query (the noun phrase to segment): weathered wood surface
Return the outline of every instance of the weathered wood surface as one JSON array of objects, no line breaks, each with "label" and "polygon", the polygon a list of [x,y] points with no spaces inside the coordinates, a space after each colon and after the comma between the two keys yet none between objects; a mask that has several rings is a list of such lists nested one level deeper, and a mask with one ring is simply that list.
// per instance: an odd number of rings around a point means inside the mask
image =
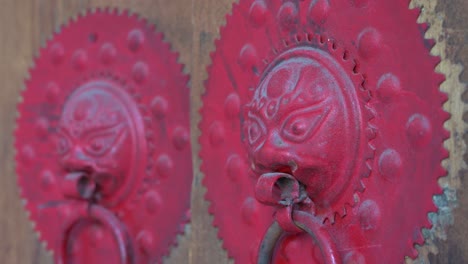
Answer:
[{"label": "weathered wood surface", "polygon": [[[468,11],[468,1],[464,0],[449,0],[451,1],[438,0],[435,10],[443,21],[441,30],[443,38],[438,41],[446,43],[445,48],[442,52],[443,58],[453,63],[455,67],[452,67],[446,72],[455,76],[452,78],[448,77],[449,83],[459,75],[459,79],[464,85],[468,84],[468,16],[466,15]],[[458,192],[458,207],[454,212],[454,225],[449,228],[447,234],[447,241],[436,241],[440,253],[436,255],[430,255],[430,263],[468,263],[468,184],[467,171],[463,170],[459,172],[459,183],[460,188]],[[466,105],[468,102],[468,92],[464,91],[462,86],[454,84],[444,87],[453,93],[455,89],[459,89],[461,94],[463,106],[459,105],[452,106],[452,117],[456,116],[463,119],[465,130],[451,136],[462,138],[467,145],[468,143],[468,134],[466,130],[466,123],[468,123],[468,116],[466,110]],[[468,163],[468,154],[458,153],[453,156],[460,157],[460,162]],[[458,171],[462,164],[454,164],[453,172]],[[454,145],[454,149],[459,148]],[[442,65],[443,68],[448,65]]]},{"label": "weathered wood surface", "polygon": [[[195,179],[193,183],[192,204],[192,222],[185,236],[180,238],[180,246],[173,250],[166,263],[230,263],[216,235],[216,230],[211,226],[212,218],[207,212],[208,203],[203,199],[205,190],[201,183],[202,175],[199,171],[200,162],[197,155],[199,148],[197,141],[199,133],[197,125],[200,118],[197,111],[201,105],[200,95],[203,91],[203,80],[207,78],[206,67],[210,62],[209,53],[214,50],[214,41],[219,35],[218,28],[225,23],[224,18],[230,11],[233,0],[141,0],[137,1],[113,0],[39,0],[35,1],[17,0],[2,0],[0,10],[0,177],[0,263],[52,263],[52,259],[37,240],[22,208],[15,182],[14,165],[13,160],[14,152],[12,144],[16,102],[34,55],[58,25],[87,8],[103,6],[113,6],[130,9],[147,18],[150,23],[155,23],[160,31],[163,31],[175,50],[180,53],[180,62],[186,64],[185,72],[191,73],[192,99],[192,136]],[[436,0],[419,0],[425,5],[434,6],[440,17],[444,22],[441,29],[446,43],[443,51],[446,58],[453,63],[458,63],[468,66],[468,0],[440,0],[436,5]],[[462,172],[460,179],[459,206],[455,211],[455,225],[448,230],[448,241],[436,241],[439,248],[439,254],[430,256],[431,263],[468,263],[468,181]],[[463,109],[461,104],[454,104],[450,106],[451,111],[461,113]],[[461,80],[468,84],[468,71],[462,71]],[[458,85],[446,89],[461,89]],[[457,71],[448,66],[447,71]],[[451,166],[462,166],[459,162]],[[468,93],[464,97],[468,101]],[[464,133],[466,141],[468,136]]]}]

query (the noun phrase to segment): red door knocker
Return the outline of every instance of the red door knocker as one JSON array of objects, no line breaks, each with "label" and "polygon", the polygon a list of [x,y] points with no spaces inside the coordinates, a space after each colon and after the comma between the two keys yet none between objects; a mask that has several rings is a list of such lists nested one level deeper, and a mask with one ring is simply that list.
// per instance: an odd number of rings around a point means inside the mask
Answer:
[{"label": "red door knocker", "polygon": [[420,229],[430,227],[427,213],[437,211],[431,197],[441,192],[437,179],[446,173],[440,163],[448,155],[442,144],[449,134],[442,126],[449,116],[441,107],[447,98],[438,88],[444,77],[433,71],[440,59],[429,55],[431,44],[423,35],[427,27],[416,23],[419,10],[408,10],[408,1],[307,0],[303,1],[261,0],[242,0],[232,9],[213,54],[203,101],[200,142],[201,146],[202,169],[215,224],[229,254],[238,263],[327,263],[402,263],[406,256],[414,258],[418,255],[413,245],[425,242]]},{"label": "red door knocker", "polygon": [[15,141],[18,182],[30,216],[40,237],[53,252],[56,263],[138,263],[159,262],[176,241],[176,235],[181,232],[189,216],[190,194],[192,171],[190,140],[189,100],[187,84],[188,77],[181,72],[182,68],[177,61],[177,56],[163,40],[163,36],[138,17],[127,12],[119,14],[118,10],[98,10],[81,16],[59,31],[41,51],[31,72],[20,102]]}]

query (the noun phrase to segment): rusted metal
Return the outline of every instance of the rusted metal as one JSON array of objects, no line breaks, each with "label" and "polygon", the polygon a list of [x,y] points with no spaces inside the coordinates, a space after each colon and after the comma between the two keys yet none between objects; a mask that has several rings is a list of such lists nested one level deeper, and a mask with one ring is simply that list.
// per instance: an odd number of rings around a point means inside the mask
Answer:
[{"label": "rusted metal", "polygon": [[117,10],[98,10],[78,17],[52,38],[41,52],[33,67],[19,106],[15,143],[18,181],[27,209],[40,237],[53,252],[56,263],[137,263],[160,262],[175,242],[177,234],[183,232],[184,224],[188,221],[192,172],[190,136],[188,77],[182,73],[182,67],[177,61],[177,56],[163,40],[163,36],[145,21],[126,11],[121,13]]},{"label": "rusted metal", "polygon": [[440,163],[448,155],[442,143],[449,136],[443,125],[449,116],[441,107],[448,97],[437,89],[444,78],[433,71],[440,59],[430,56],[429,50],[433,43],[423,37],[427,25],[417,23],[418,9],[409,10],[407,1],[373,1],[323,0],[285,1],[241,0],[229,15],[213,54],[203,101],[200,144],[201,168],[205,175],[206,197],[211,203],[210,212],[214,214],[214,222],[229,254],[238,263],[267,263],[270,256],[273,263],[402,263],[407,255],[412,258],[418,256],[414,246],[424,242],[420,229],[431,227],[427,214],[437,210],[432,200],[433,195],[441,193],[437,180],[446,173]]},{"label": "rusted metal", "polygon": [[274,251],[283,234],[285,233],[292,234],[307,233],[313,240],[321,252],[323,263],[330,264],[338,264],[343,262],[332,240],[326,230],[324,230],[322,221],[306,211],[300,209],[301,205],[306,201],[306,206],[312,203],[305,192],[303,187],[293,176],[282,173],[268,173],[261,176],[257,183],[256,194],[256,198],[263,203],[276,206],[275,221],[268,229],[260,245],[258,255],[258,264],[266,264],[271,263],[274,255]]}]

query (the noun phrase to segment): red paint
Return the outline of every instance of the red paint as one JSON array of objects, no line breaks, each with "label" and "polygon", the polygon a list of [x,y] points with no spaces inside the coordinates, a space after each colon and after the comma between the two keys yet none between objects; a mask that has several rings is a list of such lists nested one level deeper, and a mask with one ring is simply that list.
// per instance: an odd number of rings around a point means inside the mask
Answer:
[{"label": "red paint", "polygon": [[176,241],[176,235],[182,232],[189,214],[192,167],[190,141],[189,99],[187,85],[188,77],[181,72],[181,65],[177,63],[177,56],[163,40],[163,36],[134,15],[99,10],[94,13],[80,17],[56,35],[40,53],[23,93],[23,102],[19,104],[15,146],[18,151],[16,156],[18,181],[27,209],[41,238],[53,252],[56,263],[137,263],[160,262]]},{"label": "red paint", "polygon": [[[440,163],[448,155],[442,144],[449,134],[442,126],[449,115],[441,108],[447,97],[437,89],[444,78],[433,71],[439,60],[431,56],[422,32],[425,26],[415,23],[420,10],[408,10],[408,1],[323,0],[291,1],[242,0],[235,5],[213,53],[203,101],[200,144],[204,182],[214,222],[229,254],[238,263],[256,263],[260,244],[268,228],[275,220],[286,232],[279,240],[273,258],[274,263],[402,263],[405,256],[416,257],[414,245],[423,243],[421,228],[430,226],[427,213],[437,210],[431,197],[441,192],[437,179],[446,174]],[[314,234],[297,233],[298,222]]]}]

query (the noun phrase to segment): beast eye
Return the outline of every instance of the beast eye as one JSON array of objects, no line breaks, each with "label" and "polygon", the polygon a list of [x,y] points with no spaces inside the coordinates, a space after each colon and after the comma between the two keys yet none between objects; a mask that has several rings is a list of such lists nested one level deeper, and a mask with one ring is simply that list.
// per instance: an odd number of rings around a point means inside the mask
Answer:
[{"label": "beast eye", "polygon": [[87,144],[85,148],[85,150],[89,155],[96,156],[101,156],[107,153],[114,143],[116,141],[117,135],[113,133],[106,133],[108,134],[103,134],[95,135],[89,138]]},{"label": "beast eye", "polygon": [[58,135],[57,144],[57,153],[60,155],[65,155],[70,149],[70,140],[65,136],[61,134]]},{"label": "beast eye", "polygon": [[295,135],[296,136],[302,136],[306,133],[308,129],[307,125],[307,121],[301,118],[302,119],[295,120],[291,125],[291,133]]},{"label": "beast eye", "polygon": [[329,111],[328,109],[319,108],[308,109],[292,115],[285,120],[282,131],[284,137],[289,140],[297,142],[301,142],[313,135],[321,126],[328,115]]},{"label": "beast eye", "polygon": [[255,122],[251,123],[248,129],[249,143],[252,144],[253,144],[260,138],[261,132],[259,125]]},{"label": "beast eye", "polygon": [[265,128],[262,121],[257,117],[255,115],[249,114],[249,117],[246,125],[247,135],[248,141],[251,146],[260,144],[266,129]]}]

